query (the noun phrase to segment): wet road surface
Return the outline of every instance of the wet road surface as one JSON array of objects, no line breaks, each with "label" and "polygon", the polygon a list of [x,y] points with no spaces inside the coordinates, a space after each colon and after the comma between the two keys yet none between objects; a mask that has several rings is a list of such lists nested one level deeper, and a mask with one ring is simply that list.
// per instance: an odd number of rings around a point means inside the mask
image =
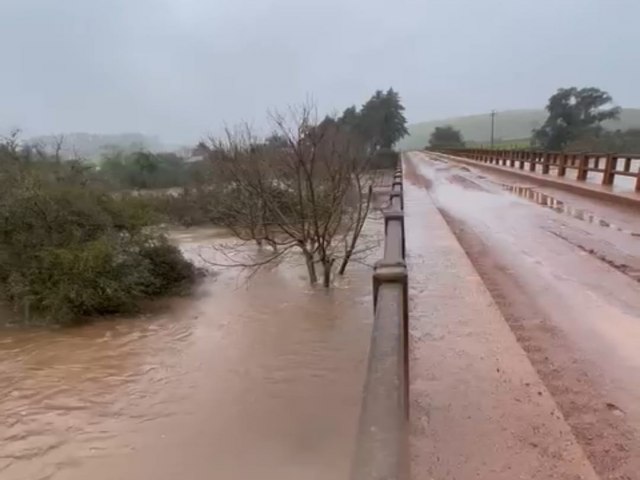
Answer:
[{"label": "wet road surface", "polygon": [[[225,270],[205,280],[194,296],[163,301],[143,317],[112,319],[77,328],[53,330],[0,330],[0,479],[5,480],[176,480],[230,480],[259,478],[267,480],[346,479],[354,445],[372,321],[370,266],[353,262],[349,275],[331,291],[308,287],[302,262],[293,261],[258,274],[248,282],[234,270]],[[205,246],[218,241],[216,234],[198,230],[173,236],[195,257],[213,255]],[[379,222],[367,230],[372,243],[379,242],[382,228]],[[371,263],[378,252],[371,250]]]},{"label": "wet road surface", "polygon": [[495,480],[522,478],[533,480],[562,479],[597,479],[596,475],[549,392],[544,386],[471,263],[429,195],[429,181],[409,162],[405,162],[405,197],[410,306],[411,398],[410,422],[413,480],[485,478]]},{"label": "wet road surface", "polygon": [[472,261],[512,329],[601,478],[640,478],[640,308],[640,212],[612,207],[565,193],[514,182],[486,172],[432,159],[418,152],[407,156],[422,178],[422,184],[445,217]]}]

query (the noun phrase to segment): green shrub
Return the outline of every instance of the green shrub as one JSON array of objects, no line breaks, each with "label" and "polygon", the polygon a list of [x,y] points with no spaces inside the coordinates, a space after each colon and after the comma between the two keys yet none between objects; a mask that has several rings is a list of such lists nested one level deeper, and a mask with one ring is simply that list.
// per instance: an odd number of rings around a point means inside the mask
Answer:
[{"label": "green shrub", "polygon": [[148,199],[153,209],[169,223],[188,227],[206,224],[216,223],[216,216],[215,207],[217,204],[214,193],[195,189],[185,189],[176,194],[170,194],[154,196]]},{"label": "green shrub", "polygon": [[149,280],[142,285],[144,294],[152,296],[174,293],[179,289],[193,280],[195,271],[193,265],[184,258],[179,249],[168,243],[166,239],[162,237],[157,237],[149,241],[140,249],[140,254],[142,258],[146,259],[148,266]]},{"label": "green shrub", "polygon": [[138,280],[141,275],[148,277],[145,267],[140,269],[132,255],[127,255],[125,249],[117,243],[105,238],[71,246],[47,248],[40,250],[33,256],[33,260],[22,268],[16,268],[9,277],[7,292],[9,299],[18,304],[22,304],[27,312],[34,312],[43,320],[54,322],[64,322],[80,316],[120,312],[131,309],[135,300],[141,293],[137,284],[145,282]]},{"label": "green shrub", "polygon": [[4,157],[0,148],[0,292],[29,322],[63,323],[80,320],[91,316],[130,311],[144,298],[170,293],[194,279],[194,269],[177,248],[169,244],[163,236],[148,229],[158,218],[149,202],[140,197],[109,194],[71,165],[51,162],[32,162],[20,156]]}]

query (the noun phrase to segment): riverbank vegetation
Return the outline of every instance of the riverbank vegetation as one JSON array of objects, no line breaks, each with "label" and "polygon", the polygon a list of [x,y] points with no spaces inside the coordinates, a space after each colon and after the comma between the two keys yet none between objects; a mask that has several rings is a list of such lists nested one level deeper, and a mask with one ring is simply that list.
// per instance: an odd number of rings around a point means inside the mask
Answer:
[{"label": "riverbank vegetation", "polygon": [[165,237],[149,228],[157,219],[157,215],[144,200],[130,195],[114,195],[97,180],[92,169],[77,161],[63,162],[21,146],[14,136],[0,145],[0,286],[4,299],[25,323],[64,323],[80,321],[89,316],[115,313],[134,310],[140,300],[176,291],[194,278],[194,269],[182,256],[179,250],[168,243]]},{"label": "riverbank vegetation", "polygon": [[0,286],[4,303],[8,303],[25,323],[73,323],[95,316],[135,310],[141,300],[180,291],[194,280],[195,268],[184,258],[179,249],[168,242],[159,227],[166,224],[222,226],[239,239],[270,248],[273,253],[243,266],[254,268],[280,260],[293,251],[303,256],[311,282],[331,286],[334,274],[344,274],[351,259],[358,253],[358,242],[371,205],[375,169],[394,168],[400,157],[391,148],[406,132],[403,110],[397,91],[377,92],[359,109],[351,106],[340,116],[317,119],[313,105],[290,110],[287,115],[272,115],[272,132],[264,139],[245,128],[229,131],[223,139],[211,139],[198,145],[188,160],[172,153],[130,152],[109,151],[99,162],[63,159],[61,141],[52,152],[22,142],[14,134],[0,144]]}]

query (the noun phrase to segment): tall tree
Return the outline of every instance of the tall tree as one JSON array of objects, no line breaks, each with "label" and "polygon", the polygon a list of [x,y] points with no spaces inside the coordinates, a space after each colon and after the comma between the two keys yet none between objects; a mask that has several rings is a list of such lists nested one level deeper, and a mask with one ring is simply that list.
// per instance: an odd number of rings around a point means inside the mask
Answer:
[{"label": "tall tree", "polygon": [[579,138],[591,135],[597,135],[602,129],[601,123],[606,120],[618,118],[621,110],[618,106],[611,106],[612,98],[607,92],[594,87],[582,88],[571,87],[560,89],[550,97],[546,108],[549,114],[547,119],[541,127],[533,131],[533,140],[535,144],[548,150],[563,150],[567,144]]},{"label": "tall tree", "polygon": [[338,122],[346,129],[352,133],[360,135],[362,134],[361,129],[362,128],[361,121],[361,117],[360,113],[355,105],[353,105],[345,109],[341,117],[339,117]]},{"label": "tall tree", "polygon": [[403,112],[405,109],[401,102],[399,93],[390,88],[385,95],[383,102],[384,107],[383,112],[381,138],[381,148],[391,149],[395,143],[409,133],[406,127],[407,122]]},{"label": "tall tree", "polygon": [[450,125],[440,127],[436,127],[430,137],[429,146],[434,149],[443,148],[463,148],[465,145],[461,132]]},{"label": "tall tree", "polygon": [[382,148],[391,149],[394,144],[408,133],[406,126],[406,119],[403,113],[405,109],[397,92],[391,88],[385,92],[381,90],[376,91],[370,99],[364,104],[359,112],[355,106],[347,108],[339,119],[339,123],[358,135],[369,144],[373,151]]}]

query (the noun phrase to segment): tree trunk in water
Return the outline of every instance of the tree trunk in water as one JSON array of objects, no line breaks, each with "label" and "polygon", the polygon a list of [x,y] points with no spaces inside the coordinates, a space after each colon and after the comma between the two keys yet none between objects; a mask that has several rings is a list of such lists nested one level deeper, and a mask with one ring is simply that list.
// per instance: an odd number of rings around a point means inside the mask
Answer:
[{"label": "tree trunk in water", "polygon": [[341,265],[339,269],[339,275],[343,276],[345,272],[350,259],[353,252],[353,248],[355,248],[355,245],[347,251],[341,263]]},{"label": "tree trunk in water", "polygon": [[371,186],[369,186],[366,204],[365,203],[364,211],[360,211],[357,220],[356,224],[349,247],[346,251],[340,266],[338,273],[342,276],[345,272],[348,264],[354,252],[368,214],[369,212],[373,191]]},{"label": "tree trunk in water", "polygon": [[332,260],[325,260],[322,262],[323,268],[323,286],[328,289],[331,285],[331,278],[332,268],[334,263],[334,259],[330,259]]},{"label": "tree trunk in water", "polygon": [[316,271],[313,255],[309,254],[305,252],[304,254],[308,271],[308,273],[310,284],[314,285],[318,282]]}]

